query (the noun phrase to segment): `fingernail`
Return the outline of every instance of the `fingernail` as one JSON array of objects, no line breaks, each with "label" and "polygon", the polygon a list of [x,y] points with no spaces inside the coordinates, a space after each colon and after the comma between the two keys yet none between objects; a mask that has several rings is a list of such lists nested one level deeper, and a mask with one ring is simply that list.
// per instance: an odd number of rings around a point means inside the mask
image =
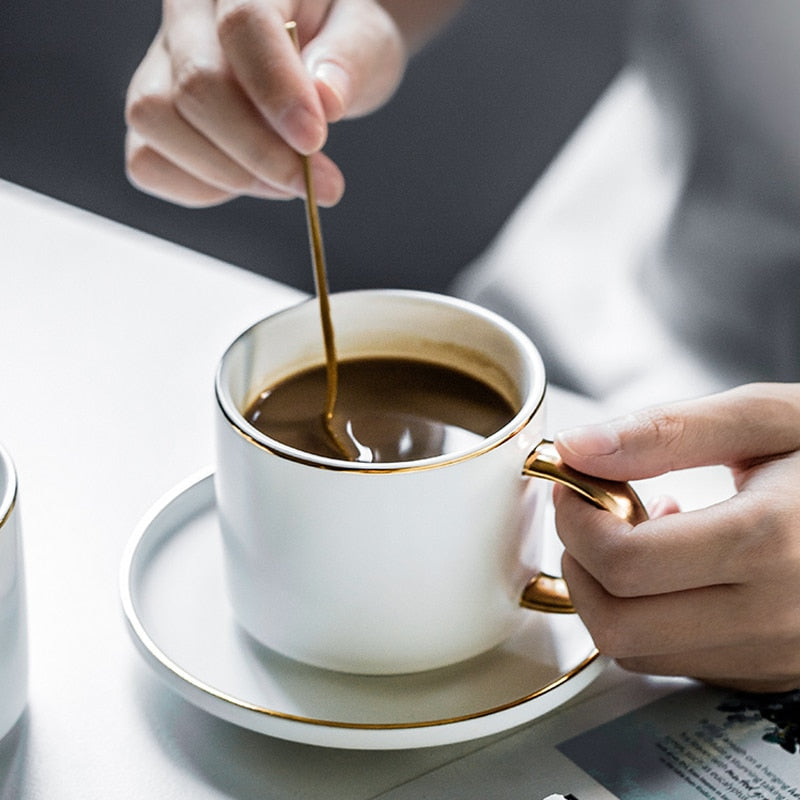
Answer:
[{"label": "fingernail", "polygon": [[350,76],[343,68],[332,62],[324,61],[315,67],[314,77],[326,85],[334,95],[338,108],[325,107],[331,119],[340,119],[346,110],[351,88]]},{"label": "fingernail", "polygon": [[675,503],[670,496],[662,495],[654,498],[647,503],[647,508],[649,516],[653,518],[657,518],[665,515],[665,514],[674,510]]},{"label": "fingernail", "polygon": [[305,197],[306,193],[306,184],[304,174],[301,173],[296,175],[289,180],[288,185],[289,190],[294,193],[296,197],[301,198]]},{"label": "fingernail", "polygon": [[616,429],[609,424],[583,426],[570,429],[559,433],[556,438],[557,442],[564,446],[567,450],[578,456],[603,456],[612,455],[620,449],[621,441]]},{"label": "fingernail", "polygon": [[281,132],[289,144],[301,153],[310,154],[321,148],[325,141],[326,129],[324,124],[317,115],[312,113],[304,105],[291,105],[283,114],[281,118]]}]

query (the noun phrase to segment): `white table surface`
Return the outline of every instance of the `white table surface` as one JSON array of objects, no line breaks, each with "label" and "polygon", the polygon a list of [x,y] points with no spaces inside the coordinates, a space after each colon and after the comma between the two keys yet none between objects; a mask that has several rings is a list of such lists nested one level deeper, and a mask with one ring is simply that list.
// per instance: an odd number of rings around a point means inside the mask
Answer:
[{"label": "white table surface", "polygon": [[[0,437],[18,467],[28,590],[30,641],[30,702],[20,725],[0,745],[0,800],[227,798],[371,798],[503,737],[422,750],[361,752],[310,747],[261,736],[214,718],[170,693],[149,670],[131,644],[120,609],[117,574],[124,545],[140,518],[162,494],[213,460],[212,429],[213,373],[224,347],[247,325],[302,296],[289,288],[0,181]],[[612,667],[570,706],[629,681],[638,692],[643,682]],[[554,425],[588,412],[585,405],[555,392]],[[683,484],[685,502],[701,501],[721,491],[721,484],[703,484],[690,477]],[[530,735],[520,756],[530,758]]]}]

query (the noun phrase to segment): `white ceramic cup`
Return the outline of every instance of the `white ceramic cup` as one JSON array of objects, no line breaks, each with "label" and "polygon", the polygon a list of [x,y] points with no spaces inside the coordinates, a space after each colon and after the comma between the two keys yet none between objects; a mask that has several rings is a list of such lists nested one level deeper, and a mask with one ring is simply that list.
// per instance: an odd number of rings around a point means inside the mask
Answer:
[{"label": "white ceramic cup", "polygon": [[12,460],[4,449],[0,446],[0,738],[4,737],[20,717],[27,703],[27,639],[26,608],[22,550],[16,473]]},{"label": "white ceramic cup", "polygon": [[[217,373],[217,454],[215,485],[231,602],[237,620],[256,640],[286,656],[321,667],[362,674],[391,674],[434,669],[484,652],[508,638],[532,608],[571,611],[562,582],[539,574],[546,484],[527,476],[535,474],[583,487],[583,476],[567,476],[552,446],[537,450],[545,432],[545,369],[536,348],[520,330],[491,312],[457,299],[417,292],[370,290],[332,295],[331,302],[338,357],[388,356],[420,358],[464,370],[499,390],[517,409],[512,421],[471,449],[417,461],[367,464],[316,456],[291,448],[257,430],[242,416],[253,399],[266,387],[302,369],[324,363],[318,305],[313,299],[267,318],[244,332],[225,352]],[[598,502],[614,510],[616,499]]]}]

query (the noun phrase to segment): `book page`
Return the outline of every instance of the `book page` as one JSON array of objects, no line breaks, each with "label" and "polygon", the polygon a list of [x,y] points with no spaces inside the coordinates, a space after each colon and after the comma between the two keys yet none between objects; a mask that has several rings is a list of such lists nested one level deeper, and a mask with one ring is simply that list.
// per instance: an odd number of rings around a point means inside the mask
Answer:
[{"label": "book page", "polygon": [[618,684],[604,687],[595,697],[569,706],[490,743],[486,747],[380,796],[382,800],[445,800],[456,796],[461,800],[539,800],[551,796],[582,800],[700,800],[707,798],[730,800],[800,800],[800,691],[779,695],[749,695],[712,688],[695,682],[625,675],[613,666],[610,678]]}]

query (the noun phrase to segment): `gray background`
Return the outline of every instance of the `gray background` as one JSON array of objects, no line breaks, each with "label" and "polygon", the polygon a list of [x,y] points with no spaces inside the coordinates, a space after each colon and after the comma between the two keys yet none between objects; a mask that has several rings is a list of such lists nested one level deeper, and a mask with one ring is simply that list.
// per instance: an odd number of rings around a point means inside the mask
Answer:
[{"label": "gray background", "polygon": [[[368,285],[444,289],[460,267],[479,254],[620,66],[624,56],[625,0],[473,0],[453,26],[414,60],[398,95],[376,115],[334,125],[326,151],[341,164],[349,187],[339,206],[321,213],[332,290]],[[313,287],[301,201],[284,203],[243,199],[212,209],[188,210],[148,197],[127,185],[123,164],[124,98],[127,82],[158,26],[159,0],[63,1],[28,0],[6,5],[0,13],[0,176],[241,266],[309,290]]]}]

